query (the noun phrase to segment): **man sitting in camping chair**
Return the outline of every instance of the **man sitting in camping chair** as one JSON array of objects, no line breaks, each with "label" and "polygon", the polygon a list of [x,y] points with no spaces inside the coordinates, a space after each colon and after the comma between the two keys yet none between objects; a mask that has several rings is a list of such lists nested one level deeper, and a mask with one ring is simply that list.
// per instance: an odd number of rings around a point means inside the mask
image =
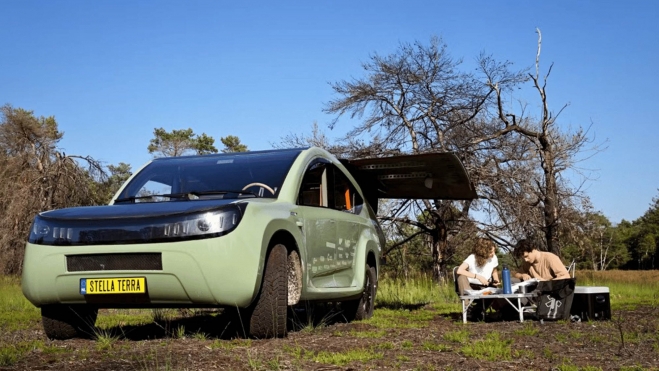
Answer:
[{"label": "man sitting in camping chair", "polygon": [[571,278],[570,274],[563,263],[558,256],[552,253],[538,250],[534,244],[529,240],[523,239],[518,242],[514,251],[516,257],[524,259],[520,269],[512,276],[521,281],[525,281],[534,278],[540,281],[567,279]]},{"label": "man sitting in camping chair", "polygon": [[[520,269],[514,274],[511,281],[516,282],[534,279],[541,281],[538,285],[536,289],[541,294],[538,298],[531,300],[526,299],[521,300],[523,305],[538,309],[537,315],[540,319],[545,318],[552,318],[547,316],[547,308],[540,304],[552,297],[554,302],[551,314],[555,319],[560,318],[567,318],[572,300],[572,295],[575,285],[575,280],[571,276],[569,271],[557,255],[550,252],[541,251],[537,249],[537,245],[530,240],[524,239],[518,242],[515,248],[514,253],[517,258],[523,259]],[[560,297],[561,300],[565,302],[565,307],[562,312],[557,311],[563,302],[554,305],[556,297]],[[506,313],[511,316],[515,313]],[[573,263],[570,269],[574,269]]]},{"label": "man sitting in camping chair", "polygon": [[[497,285],[499,281],[498,273],[497,269],[498,265],[498,260],[495,253],[496,249],[495,245],[491,240],[480,238],[473,247],[473,253],[467,257],[461,265],[456,270],[457,275],[456,280],[458,295],[467,295],[466,290],[479,290],[490,285]],[[470,308],[470,317],[475,318],[482,319],[484,314],[483,310],[485,309],[483,303],[477,301],[474,306]]]}]

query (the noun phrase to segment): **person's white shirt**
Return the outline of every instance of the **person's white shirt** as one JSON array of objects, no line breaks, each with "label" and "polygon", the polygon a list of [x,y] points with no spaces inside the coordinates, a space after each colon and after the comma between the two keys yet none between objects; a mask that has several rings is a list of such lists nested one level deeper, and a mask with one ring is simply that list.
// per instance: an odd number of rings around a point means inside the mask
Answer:
[{"label": "person's white shirt", "polygon": [[[488,279],[492,277],[493,270],[498,267],[498,260],[496,254],[491,258],[487,260],[483,266],[477,266],[476,257],[473,253],[465,259],[464,263],[467,263],[468,267],[468,271],[487,278]],[[469,282],[478,285],[483,285],[478,279],[472,277],[468,277]]]}]

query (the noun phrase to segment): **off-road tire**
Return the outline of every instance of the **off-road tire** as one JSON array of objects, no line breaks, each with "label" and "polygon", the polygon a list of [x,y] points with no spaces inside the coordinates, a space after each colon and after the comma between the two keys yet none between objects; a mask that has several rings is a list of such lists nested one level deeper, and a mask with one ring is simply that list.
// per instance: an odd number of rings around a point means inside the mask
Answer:
[{"label": "off-road tire", "polygon": [[46,335],[49,339],[58,340],[64,340],[78,337],[89,338],[93,335],[98,312],[98,308],[82,305],[48,305],[41,307],[42,321],[43,327]]},{"label": "off-road tire", "polygon": [[343,313],[347,321],[359,320],[363,320],[371,318],[374,310],[374,305],[377,288],[377,277],[375,268],[367,265],[366,268],[364,286],[361,297],[358,299],[342,302],[341,305],[343,309]]},{"label": "off-road tire", "polygon": [[300,301],[302,286],[302,273],[301,264],[298,252],[294,250],[289,251],[287,265],[288,263],[288,289],[287,293],[288,297],[287,303],[289,307],[295,305]]},{"label": "off-road tire", "polygon": [[269,252],[265,267],[260,293],[251,311],[251,315],[249,321],[249,333],[252,337],[261,338],[284,337],[287,333],[287,313],[288,291],[288,253],[286,247],[281,244],[277,244]]}]

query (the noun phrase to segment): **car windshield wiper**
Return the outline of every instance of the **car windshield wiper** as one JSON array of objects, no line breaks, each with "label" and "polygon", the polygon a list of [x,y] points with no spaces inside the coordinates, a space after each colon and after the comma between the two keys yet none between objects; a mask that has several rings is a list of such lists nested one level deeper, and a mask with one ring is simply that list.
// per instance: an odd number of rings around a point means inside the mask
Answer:
[{"label": "car windshield wiper", "polygon": [[178,198],[184,198],[184,197],[189,199],[189,193],[174,193],[170,194],[157,194],[141,196],[132,196],[124,198],[117,199],[114,201],[115,203],[120,202],[125,202],[129,201],[134,203],[137,200],[153,198],[157,197]]},{"label": "car windshield wiper", "polygon": [[117,203],[130,202],[135,203],[136,200],[147,199],[158,197],[176,198],[178,199],[182,198],[186,198],[189,200],[194,200],[193,196],[197,197],[207,195],[221,195],[230,193],[245,194],[251,195],[255,197],[259,197],[254,193],[249,191],[239,190],[219,190],[215,191],[195,191],[182,193],[162,194],[157,194],[141,196],[132,196],[124,198],[117,199],[113,202]]},{"label": "car windshield wiper", "polygon": [[187,193],[190,195],[198,196],[211,195],[222,195],[231,193],[242,194],[251,195],[255,197],[258,197],[258,195],[250,191],[240,190],[213,190],[211,191],[192,191]]}]

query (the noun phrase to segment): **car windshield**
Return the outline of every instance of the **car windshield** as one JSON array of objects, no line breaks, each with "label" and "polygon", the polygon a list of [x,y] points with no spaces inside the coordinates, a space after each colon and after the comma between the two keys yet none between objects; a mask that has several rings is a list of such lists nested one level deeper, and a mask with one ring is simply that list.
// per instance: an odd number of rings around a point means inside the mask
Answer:
[{"label": "car windshield", "polygon": [[156,159],[141,170],[130,182],[116,199],[114,203],[172,201],[196,199],[221,198],[238,198],[255,197],[276,198],[291,165],[302,150],[282,150],[236,153],[212,155],[177,157]]}]

